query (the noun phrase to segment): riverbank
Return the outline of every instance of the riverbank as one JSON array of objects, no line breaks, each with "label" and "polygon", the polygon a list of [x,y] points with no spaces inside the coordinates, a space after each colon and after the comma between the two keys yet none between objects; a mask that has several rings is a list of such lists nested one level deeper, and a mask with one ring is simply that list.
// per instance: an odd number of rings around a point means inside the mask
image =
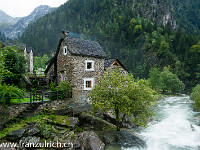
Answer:
[{"label": "riverbank", "polygon": [[[8,122],[0,132],[0,142],[3,143],[12,142],[20,144],[20,142],[25,143],[41,143],[48,142],[55,143],[58,141],[63,144],[66,143],[72,143],[73,147],[79,149],[83,149],[103,150],[106,146],[113,145],[117,144],[122,146],[144,145],[146,144],[135,135],[129,132],[124,130],[119,132],[116,131],[116,126],[106,120],[102,114],[95,113],[91,113],[91,106],[73,107],[65,104],[61,104],[65,102],[59,102],[59,104],[56,102],[51,102],[52,104],[48,103],[44,104],[40,104],[34,111],[30,113],[32,115],[28,116],[22,118],[18,118],[13,114],[16,117],[9,117],[12,121],[10,123],[8,118]],[[12,107],[12,111],[19,110],[19,106]],[[23,111],[27,111],[25,104],[23,107]],[[7,112],[6,109],[10,109],[11,106],[9,106],[3,111]]]}]

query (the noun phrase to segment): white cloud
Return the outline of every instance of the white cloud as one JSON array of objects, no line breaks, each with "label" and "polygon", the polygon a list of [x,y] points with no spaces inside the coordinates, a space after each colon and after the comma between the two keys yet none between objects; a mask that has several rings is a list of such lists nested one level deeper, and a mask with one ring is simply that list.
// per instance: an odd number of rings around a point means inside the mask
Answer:
[{"label": "white cloud", "polygon": [[21,17],[29,15],[34,9],[40,5],[47,5],[51,7],[58,7],[62,4],[63,4],[68,0],[0,0],[0,10],[2,10],[9,15],[13,17]]}]

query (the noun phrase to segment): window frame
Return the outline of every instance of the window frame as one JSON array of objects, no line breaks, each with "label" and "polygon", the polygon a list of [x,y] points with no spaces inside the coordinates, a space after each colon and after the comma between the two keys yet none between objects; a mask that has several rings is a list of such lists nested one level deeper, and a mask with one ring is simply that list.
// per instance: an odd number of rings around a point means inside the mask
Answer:
[{"label": "window frame", "polygon": [[[94,71],[94,60],[85,60],[85,71]],[[90,64],[91,62],[91,68],[89,70],[87,67],[89,62]]]},{"label": "window frame", "polygon": [[[92,90],[94,86],[94,78],[85,78],[84,81],[84,90]],[[91,81],[91,87],[86,87],[87,85],[86,86],[87,81]]]},{"label": "window frame", "polygon": [[67,55],[67,52],[68,48],[69,47],[65,46],[63,48],[63,54],[66,55]]}]

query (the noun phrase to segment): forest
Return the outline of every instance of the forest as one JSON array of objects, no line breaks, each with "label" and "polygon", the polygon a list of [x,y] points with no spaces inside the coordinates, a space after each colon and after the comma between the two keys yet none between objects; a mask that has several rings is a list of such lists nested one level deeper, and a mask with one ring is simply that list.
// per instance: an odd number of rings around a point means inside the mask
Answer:
[{"label": "forest", "polygon": [[[199,80],[200,67],[199,64],[200,58],[199,51],[199,43],[200,39],[198,35],[199,27],[197,20],[199,18],[192,18],[189,12],[198,13],[199,2],[190,1],[190,5],[180,7],[180,11],[177,11],[176,4],[182,6],[182,1],[172,2],[157,0],[155,5],[152,0],[146,1],[134,1],[112,0],[105,0],[101,1],[95,0],[87,0],[83,1],[77,0],[70,0],[60,7],[54,12],[43,17],[36,22],[29,26],[20,39],[22,42],[32,46],[35,51],[35,55],[40,56],[47,53],[50,57],[51,53],[56,50],[58,42],[61,37],[61,31],[64,29],[70,31],[70,36],[75,37],[98,41],[109,57],[115,58],[119,58],[134,77],[144,78],[148,78],[149,74],[149,70],[153,67],[157,67],[162,70],[165,67],[169,67],[172,72],[177,74],[180,79],[186,84],[186,91],[189,90],[197,84]],[[161,21],[164,15],[165,16],[169,9],[175,17],[170,17],[167,24]],[[184,14],[183,16],[189,20],[186,25],[183,22],[184,18],[179,15]],[[177,20],[177,26],[174,26],[174,21]],[[142,15],[148,10],[148,15]],[[187,13],[183,11],[187,7]],[[160,8],[163,11],[159,11]],[[195,9],[193,10],[193,5]]]}]

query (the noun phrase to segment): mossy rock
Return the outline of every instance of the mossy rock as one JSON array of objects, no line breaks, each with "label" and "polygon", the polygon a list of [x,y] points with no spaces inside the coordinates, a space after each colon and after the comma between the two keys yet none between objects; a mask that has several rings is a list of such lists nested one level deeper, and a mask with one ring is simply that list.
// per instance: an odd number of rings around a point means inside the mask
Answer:
[{"label": "mossy rock", "polygon": [[10,141],[15,141],[21,138],[25,132],[26,130],[23,128],[22,128],[18,130],[14,130],[10,132],[7,136],[7,139]]},{"label": "mossy rock", "polygon": [[82,126],[85,127],[85,126],[87,127],[89,126],[91,130],[100,131],[109,129],[110,130],[115,130],[116,128],[116,126],[106,121],[101,118],[95,116],[87,113],[82,113],[82,114],[79,118],[81,124],[82,122]]},{"label": "mossy rock", "polygon": [[73,117],[61,116],[56,116],[52,119],[48,119],[47,122],[53,124],[60,126],[64,126],[71,129],[75,129],[75,128],[79,122],[78,118]]}]

